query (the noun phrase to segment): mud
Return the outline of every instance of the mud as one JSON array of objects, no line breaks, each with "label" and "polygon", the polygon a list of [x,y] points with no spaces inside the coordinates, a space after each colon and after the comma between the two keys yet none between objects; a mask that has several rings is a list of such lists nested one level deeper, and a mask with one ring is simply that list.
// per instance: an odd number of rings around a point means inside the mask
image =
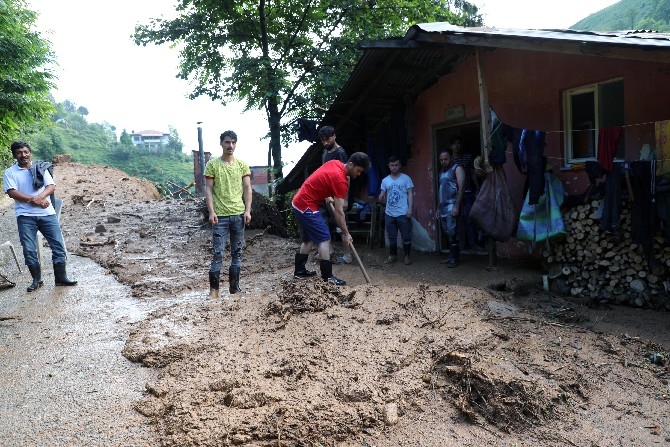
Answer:
[{"label": "mud", "polygon": [[[291,273],[297,242],[258,230],[248,231],[241,284],[245,293],[208,300],[209,233],[198,199],[155,200],[151,186],[109,168],[85,167],[68,163],[57,166],[58,191],[64,199],[63,227],[71,257],[71,271],[82,283],[73,289],[54,288],[49,280],[37,294],[24,293],[29,278],[3,257],[2,269],[18,286],[0,291],[2,306],[0,324],[5,360],[0,377],[8,391],[2,405],[0,436],[8,445],[319,446],[594,446],[644,446],[670,443],[670,374],[667,363],[670,340],[666,313],[614,306],[591,307],[542,290],[540,271],[502,259],[491,268],[486,257],[465,254],[458,269],[446,269],[438,255],[416,253],[413,265],[384,265],[385,250],[356,246],[372,282],[368,284],[355,264],[335,266],[335,274],[349,283],[340,289],[315,280],[295,281]],[[10,210],[2,210],[3,228],[16,229]],[[311,258],[308,267],[319,270],[317,261]]]}]

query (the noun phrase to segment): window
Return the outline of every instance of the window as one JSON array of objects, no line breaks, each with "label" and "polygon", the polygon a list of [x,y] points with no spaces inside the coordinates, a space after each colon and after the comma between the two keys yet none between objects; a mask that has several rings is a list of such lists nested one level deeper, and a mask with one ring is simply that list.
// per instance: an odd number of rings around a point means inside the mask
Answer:
[{"label": "window", "polygon": [[[624,99],[623,80],[618,80],[595,84],[564,91],[565,154],[567,163],[596,159],[598,150],[598,130],[624,125]],[[622,136],[615,158],[620,159],[624,158],[624,140]]]}]

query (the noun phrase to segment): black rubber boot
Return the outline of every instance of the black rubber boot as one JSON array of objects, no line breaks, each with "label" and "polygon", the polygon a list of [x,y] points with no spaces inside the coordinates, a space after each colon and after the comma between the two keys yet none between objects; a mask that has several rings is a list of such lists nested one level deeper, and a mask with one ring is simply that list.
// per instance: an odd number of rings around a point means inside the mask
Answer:
[{"label": "black rubber boot", "polygon": [[73,286],[77,284],[77,281],[71,280],[67,277],[66,270],[66,263],[65,262],[61,263],[57,263],[53,264],[55,280],[55,286]]},{"label": "black rubber boot", "polygon": [[459,262],[459,258],[460,246],[458,241],[452,241],[450,245],[450,253],[449,258],[447,263],[447,267],[452,268],[454,268],[458,266]]},{"label": "black rubber boot", "polygon": [[32,281],[31,285],[27,287],[27,292],[32,292],[43,286],[43,282],[41,279],[41,268],[39,264],[34,266],[27,266],[30,272],[32,277]]},{"label": "black rubber boot", "polygon": [[410,257],[411,249],[411,243],[406,243],[408,244],[403,244],[404,256],[404,264],[409,266],[412,262]]},{"label": "black rubber boot", "polygon": [[341,286],[346,285],[346,281],[340,279],[336,277],[332,274],[332,262],[329,260],[320,260],[320,264],[321,276],[324,282],[330,282],[336,285]]},{"label": "black rubber boot", "polygon": [[230,294],[234,294],[242,291],[240,287],[239,288],[240,267],[234,267],[230,266],[229,269],[229,290]]},{"label": "black rubber boot", "polygon": [[389,256],[384,262],[384,264],[388,264],[395,263],[397,260],[397,245],[390,245],[389,248]]},{"label": "black rubber boot", "polygon": [[219,298],[220,276],[220,272],[215,272],[209,271],[210,298]]},{"label": "black rubber boot", "polygon": [[306,269],[306,264],[308,260],[308,254],[295,253],[295,263],[294,274],[295,278],[303,279],[304,278],[308,278],[316,275],[316,271]]},{"label": "black rubber boot", "polygon": [[209,280],[210,288],[212,289],[219,290],[220,284],[220,272],[215,272],[209,271]]}]

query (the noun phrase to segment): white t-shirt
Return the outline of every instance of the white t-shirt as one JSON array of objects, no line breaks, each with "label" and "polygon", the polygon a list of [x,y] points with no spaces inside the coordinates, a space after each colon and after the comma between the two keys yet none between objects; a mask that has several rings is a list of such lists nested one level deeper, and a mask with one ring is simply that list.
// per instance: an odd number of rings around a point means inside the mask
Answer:
[{"label": "white t-shirt", "polygon": [[[32,196],[36,196],[43,192],[46,186],[54,184],[54,181],[48,171],[45,171],[43,176],[44,180],[44,185],[36,191],[33,186],[33,178],[30,169],[23,169],[15,164],[4,171],[3,181],[4,185],[4,192],[7,193],[10,189],[14,189],[24,194]],[[47,208],[43,208],[15,200],[14,204],[16,216],[44,216],[56,214],[52,203]],[[45,199],[50,201],[50,196]]]},{"label": "white t-shirt", "polygon": [[414,187],[411,177],[401,172],[398,178],[394,179],[389,175],[382,180],[381,189],[386,191],[386,205],[385,214],[391,217],[396,217],[406,215],[408,208],[408,190]]}]

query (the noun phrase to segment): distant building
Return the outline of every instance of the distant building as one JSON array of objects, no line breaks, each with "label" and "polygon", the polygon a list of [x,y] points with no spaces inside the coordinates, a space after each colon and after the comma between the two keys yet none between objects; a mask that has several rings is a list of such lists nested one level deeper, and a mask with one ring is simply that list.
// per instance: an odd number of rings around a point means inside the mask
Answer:
[{"label": "distant building", "polygon": [[251,176],[251,181],[252,189],[257,192],[264,195],[269,195],[268,166],[250,166]]},{"label": "distant building", "polygon": [[130,134],[134,147],[157,148],[163,146],[168,146],[170,134],[152,130],[144,130],[138,132],[132,131]]}]

